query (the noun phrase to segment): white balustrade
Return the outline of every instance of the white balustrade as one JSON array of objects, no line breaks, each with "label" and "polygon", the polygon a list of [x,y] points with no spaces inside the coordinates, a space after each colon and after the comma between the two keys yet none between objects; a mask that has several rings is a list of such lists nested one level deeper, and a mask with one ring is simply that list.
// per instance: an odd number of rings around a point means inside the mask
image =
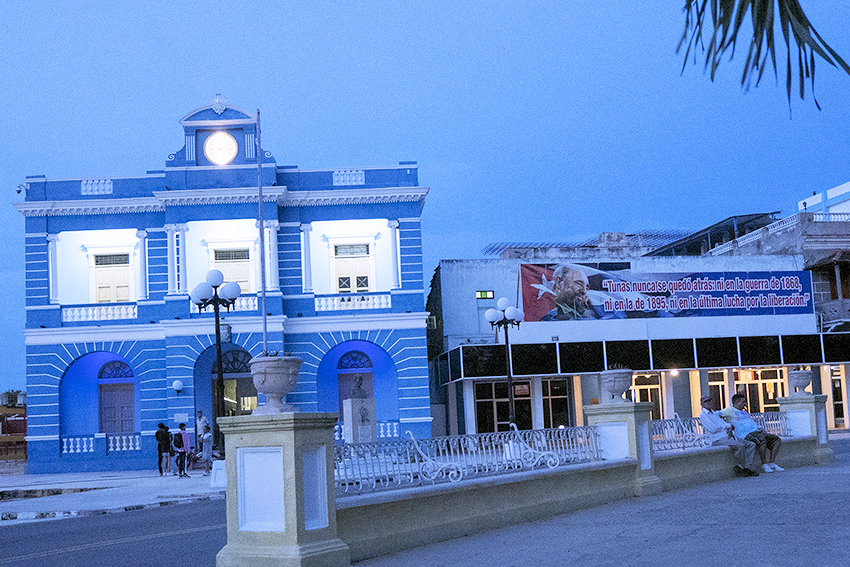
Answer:
[{"label": "white balustrade", "polygon": [[106,438],[107,442],[107,452],[134,451],[141,451],[140,435],[134,434],[108,434]]},{"label": "white balustrade", "polygon": [[813,216],[813,220],[816,222],[850,222],[850,213],[815,213]]},{"label": "white balustrade", "polygon": [[391,308],[391,294],[341,294],[330,296],[319,296],[315,297],[315,309],[317,312],[330,311],[387,309]]},{"label": "white balustrade", "polygon": [[61,454],[87,453],[94,453],[94,436],[86,436],[84,437],[61,437]]},{"label": "white balustrade", "polygon": [[136,304],[122,303],[124,304],[109,304],[67,307],[62,307],[62,322],[79,322],[130,319],[137,319],[137,308]]},{"label": "white balustrade", "polygon": [[[258,308],[258,299],[256,295],[245,295],[237,298],[233,306],[231,306],[230,311],[256,311]],[[200,312],[198,306],[190,301],[190,309],[193,314],[196,314]],[[213,308],[211,307],[207,307],[204,312],[212,312]],[[222,312],[226,312],[226,309],[222,309]]]}]

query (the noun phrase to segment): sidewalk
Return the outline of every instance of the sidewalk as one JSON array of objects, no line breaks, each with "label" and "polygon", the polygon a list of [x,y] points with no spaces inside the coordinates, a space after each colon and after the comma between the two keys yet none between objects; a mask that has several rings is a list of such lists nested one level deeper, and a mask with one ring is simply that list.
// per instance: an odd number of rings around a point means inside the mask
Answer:
[{"label": "sidewalk", "polygon": [[754,565],[767,567],[809,565],[842,565],[850,562],[847,504],[850,500],[850,432],[830,436],[830,444],[835,452],[835,464],[795,468],[751,478],[740,478],[663,493],[657,496],[628,499],[541,521],[510,526],[483,533],[466,535],[461,532],[456,539],[423,546],[399,553],[358,562],[355,567],[454,567],[459,564],[468,567],[562,567],[566,565],[585,565],[618,567],[680,565],[695,566]]},{"label": "sidewalk", "polygon": [[224,490],[210,488],[210,476],[203,476],[201,470],[190,471],[190,479],[170,475],[160,477],[156,470],[145,471],[130,471],[0,476],[0,526],[23,522],[112,513],[183,503],[224,498]]}]

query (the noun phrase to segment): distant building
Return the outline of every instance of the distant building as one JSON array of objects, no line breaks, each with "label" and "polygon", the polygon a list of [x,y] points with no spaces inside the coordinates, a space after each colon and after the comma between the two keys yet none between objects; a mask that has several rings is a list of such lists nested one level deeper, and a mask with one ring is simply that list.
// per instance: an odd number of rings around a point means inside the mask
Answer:
[{"label": "distant building", "polygon": [[506,430],[508,422],[504,337],[495,333],[483,314],[504,296],[525,312],[525,322],[511,332],[511,361],[518,427],[541,428],[584,424],[582,406],[598,403],[600,371],[617,366],[633,369],[632,399],[653,403],[652,419],[697,416],[700,395],[710,394],[725,406],[735,392],[746,393],[751,412],[776,411],[778,398],[788,394],[787,370],[801,365],[816,371],[812,391],[827,394],[829,427],[847,427],[846,370],[850,355],[850,333],[823,333],[820,324],[825,288],[813,271],[807,271],[803,242],[820,242],[813,234],[850,232],[837,224],[792,238],[796,245],[743,253],[744,245],[796,220],[775,221],[775,213],[736,216],[689,235],[671,231],[654,240],[650,251],[631,235],[604,232],[597,240],[576,244],[493,244],[484,253],[499,254],[499,259],[442,260],[434,275],[426,307],[431,315],[428,338],[433,403],[445,405],[445,430],[452,434]]},{"label": "distant building", "polygon": [[[157,459],[154,434],[160,421],[173,428],[185,421],[193,433],[196,410],[215,419],[213,395],[224,396],[227,414],[243,414],[262,403],[250,379],[248,361],[262,350],[262,322],[258,299],[260,280],[256,122],[252,116],[219,98],[187,115],[180,122],[184,130],[184,147],[167,157],[164,169],[133,177],[66,179],[26,178],[25,201],[15,206],[26,218],[26,324],[29,472],[153,468]],[[430,434],[420,216],[428,189],[419,186],[416,162],[400,162],[399,166],[317,170],[278,165],[269,151],[261,149],[264,202],[269,349],[303,358],[298,387],[286,400],[304,411],[337,411],[356,372],[369,396],[375,397],[379,434],[390,438],[408,429],[423,437]],[[187,294],[214,267],[243,288],[233,311],[224,314],[223,365],[226,391],[215,394],[212,379],[217,373],[212,313],[198,313]]]}]

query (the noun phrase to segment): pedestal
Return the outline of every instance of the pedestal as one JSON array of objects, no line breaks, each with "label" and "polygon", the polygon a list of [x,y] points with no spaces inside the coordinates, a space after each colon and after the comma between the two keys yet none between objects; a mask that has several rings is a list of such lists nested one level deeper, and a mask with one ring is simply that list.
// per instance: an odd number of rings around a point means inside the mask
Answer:
[{"label": "pedestal", "polygon": [[826,413],[827,395],[813,395],[807,394],[778,398],[780,411],[784,412],[790,435],[794,437],[816,436],[818,444],[816,451],[816,463],[829,463],[834,461],[834,453],[828,444],[828,435]]},{"label": "pedestal", "polygon": [[272,415],[225,417],[217,421],[225,437],[227,480],[227,544],[216,556],[216,567],[341,567],[350,565],[349,547],[337,537],[335,499],[333,489],[333,427],[337,421],[337,414],[321,413],[280,413]]},{"label": "pedestal", "polygon": [[377,427],[374,398],[353,398],[343,400],[343,435],[346,443],[350,444],[357,443],[372,443],[377,441]]},{"label": "pedestal", "polygon": [[649,428],[650,413],[653,404],[625,402],[583,406],[588,425],[595,425],[599,434],[599,446],[602,458],[606,460],[635,459],[637,463],[635,482],[635,496],[658,494],[663,490],[660,479],[655,475],[652,444]]}]

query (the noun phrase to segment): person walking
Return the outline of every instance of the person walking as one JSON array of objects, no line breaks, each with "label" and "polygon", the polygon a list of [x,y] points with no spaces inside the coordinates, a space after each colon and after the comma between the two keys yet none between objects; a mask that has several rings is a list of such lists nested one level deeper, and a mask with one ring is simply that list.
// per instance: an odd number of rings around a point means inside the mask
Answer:
[{"label": "person walking", "polygon": [[155,434],[155,438],[157,442],[159,475],[162,476],[167,473],[171,472],[171,452],[172,450],[171,435],[164,423],[159,423],[158,428]]},{"label": "person walking", "polygon": [[174,434],[174,446],[177,452],[177,457],[178,477],[187,478],[190,476],[186,473],[187,455],[191,448],[189,435],[186,429],[186,423],[180,423],[178,432]]},{"label": "person walking", "polygon": [[203,442],[201,438],[204,433],[206,427],[210,425],[208,419],[203,414],[201,410],[198,410],[196,419],[195,428],[196,449],[199,451],[203,451]]}]

